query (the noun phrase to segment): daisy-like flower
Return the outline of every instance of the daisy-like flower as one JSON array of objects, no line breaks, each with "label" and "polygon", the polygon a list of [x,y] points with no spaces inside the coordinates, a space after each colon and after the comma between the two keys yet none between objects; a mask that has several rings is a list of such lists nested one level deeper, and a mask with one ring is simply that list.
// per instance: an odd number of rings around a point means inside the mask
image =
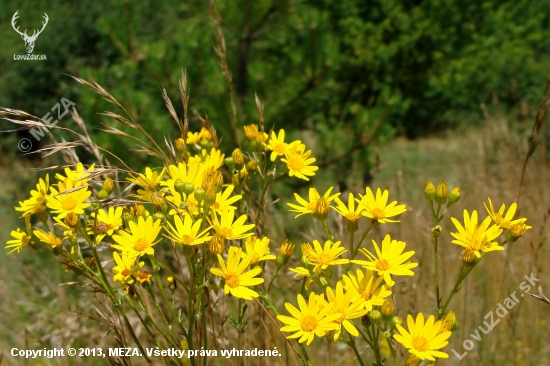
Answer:
[{"label": "daisy-like flower", "polygon": [[337,259],[344,253],[348,251],[339,245],[342,243],[339,241],[335,242],[332,246],[330,239],[326,241],[323,248],[318,240],[313,240],[313,247],[305,251],[304,255],[310,263],[315,264],[316,267],[319,267],[324,270],[330,265],[337,265],[350,263],[348,259]]},{"label": "daisy-like flower", "polygon": [[315,158],[308,158],[311,154],[311,150],[304,152],[299,141],[296,141],[287,148],[281,161],[287,164],[287,168],[289,169],[289,176],[295,176],[299,178],[304,180],[309,181],[308,176],[314,176],[316,171],[320,168],[312,165],[316,160]]},{"label": "daisy-like flower", "polygon": [[226,294],[231,293],[234,297],[250,300],[259,296],[257,292],[247,287],[251,286],[258,285],[264,282],[264,278],[256,278],[255,276],[261,273],[261,268],[258,266],[250,270],[245,272],[250,264],[250,257],[248,256],[242,259],[242,249],[237,247],[229,247],[227,261],[226,263],[220,254],[217,255],[219,262],[221,268],[211,268],[210,271],[215,275],[224,278],[224,293]]},{"label": "daisy-like flower", "polygon": [[[286,203],[292,208],[288,211],[299,213],[294,217],[298,217],[305,214],[315,214],[318,202],[321,197],[316,188],[311,187],[309,190],[309,202],[304,199],[296,193],[294,193],[296,200],[300,205],[298,205],[291,203]],[[329,204],[338,197],[341,193],[337,193],[331,196],[330,194],[334,187],[330,187],[325,193],[322,197],[324,198],[328,206],[333,207]]]},{"label": "daisy-like flower", "polygon": [[145,202],[149,202],[156,206],[162,205],[165,201],[164,195],[165,197],[166,192],[162,191],[154,191],[147,188],[145,189],[138,189],[137,192],[139,194],[131,194],[130,196],[141,200]]},{"label": "daisy-like flower", "polygon": [[167,168],[163,168],[160,173],[153,171],[148,167],[146,167],[145,174],[140,173],[136,178],[132,174],[127,180],[133,183],[143,187],[152,189],[157,187],[157,186],[163,178]]},{"label": "daisy-like flower", "polygon": [[382,194],[380,188],[377,189],[375,197],[370,187],[366,187],[366,195],[360,195],[361,199],[357,200],[364,209],[362,213],[366,217],[370,218],[372,222],[384,223],[393,222],[399,222],[399,220],[391,220],[387,218],[396,216],[406,211],[406,205],[397,205],[397,201],[394,201],[387,205],[389,193],[386,189]]},{"label": "daisy-like flower", "polygon": [[198,144],[200,140],[199,132],[191,133],[193,132],[188,132],[186,143],[191,145],[194,144]]},{"label": "daisy-like flower", "polygon": [[353,293],[352,301],[355,301],[360,298],[364,300],[364,307],[367,311],[371,311],[374,306],[381,306],[384,302],[385,299],[393,293],[383,284],[384,278],[382,277],[375,278],[375,273],[371,270],[367,270],[364,272],[358,268],[356,274],[349,272],[348,275],[343,275],[343,284],[346,291]]},{"label": "daisy-like flower", "polygon": [[154,250],[153,246],[159,241],[155,242],[155,241],[161,229],[160,227],[161,219],[154,222],[152,216],[150,216],[145,219],[143,217],[139,217],[137,223],[132,221],[129,222],[130,233],[120,230],[118,231],[118,235],[113,235],[113,239],[119,244],[113,244],[112,247],[120,250],[124,253],[128,253],[129,257],[136,257],[146,255],[154,255]]},{"label": "daisy-like flower", "polygon": [[286,325],[281,328],[281,332],[296,332],[286,338],[289,339],[299,338],[300,343],[307,341],[307,346],[313,341],[314,336],[323,337],[327,332],[338,329],[339,325],[333,322],[340,317],[340,314],[335,314],[327,315],[332,306],[323,306],[322,310],[318,305],[318,297],[315,293],[310,293],[308,304],[302,295],[298,293],[297,298],[299,309],[287,302],[285,306],[287,310],[292,316],[278,315],[277,318]]},{"label": "daisy-like flower", "polygon": [[114,277],[115,282],[119,281],[123,284],[132,284],[135,280],[131,277],[139,277],[140,269],[144,266],[144,262],[140,262],[136,263],[136,257],[131,257],[126,253],[119,254],[118,252],[114,252],[113,255],[116,266],[112,270]]},{"label": "daisy-like flower", "polygon": [[353,291],[346,291],[344,295],[344,288],[341,282],[337,282],[335,293],[330,287],[327,287],[327,296],[328,302],[324,305],[331,307],[331,309],[328,314],[337,314],[341,316],[334,321],[339,327],[334,334],[334,339],[335,341],[340,337],[342,326],[352,335],[356,337],[359,336],[358,330],[350,320],[362,317],[364,315],[369,311],[364,308],[364,298],[357,298],[353,299],[354,295]]},{"label": "daisy-like flower", "polygon": [[202,221],[202,219],[199,219],[193,223],[193,219],[187,214],[185,214],[183,222],[179,215],[174,216],[175,228],[169,221],[166,230],[169,235],[168,237],[175,242],[184,245],[196,245],[201,244],[210,240],[212,236],[207,235],[211,227],[209,227],[199,233]]},{"label": "daisy-like flower", "polygon": [[29,245],[32,239],[31,235],[30,235],[23,231],[18,228],[15,230],[11,231],[10,235],[15,239],[7,240],[5,248],[8,249],[13,249],[6,254],[8,255],[16,251],[20,253],[21,249]]},{"label": "daisy-like flower", "polygon": [[64,170],[66,176],[60,175],[62,174],[57,173],[55,177],[60,181],[65,183],[69,180],[71,181],[74,187],[87,184],[87,182],[91,180],[91,174],[94,170],[95,164],[93,164],[86,170],[83,165],[83,164],[79,162],[74,171],[67,166]]},{"label": "daisy-like flower", "polygon": [[363,212],[364,208],[360,203],[355,209],[355,199],[353,193],[349,193],[348,198],[348,204],[347,206],[341,201],[339,197],[336,198],[335,201],[337,205],[334,209],[349,221],[351,222],[355,222],[362,217],[361,213]]},{"label": "daisy-like flower", "polygon": [[62,243],[65,238],[61,238],[57,237],[54,233],[50,232],[46,233],[38,229],[33,231],[33,232],[40,240],[41,241],[49,245],[53,248],[55,248],[62,245]]},{"label": "daisy-like flower", "polygon": [[103,209],[99,209],[97,216],[97,221],[95,218],[97,213],[93,212],[91,214],[92,218],[92,228],[95,222],[95,233],[104,237],[105,234],[111,236],[115,230],[118,230],[122,224],[122,217],[123,207],[120,206],[115,208],[110,206],[107,212]]},{"label": "daisy-like flower", "polygon": [[279,155],[284,156],[285,153],[288,147],[288,144],[284,142],[285,137],[285,133],[284,129],[280,129],[278,136],[273,130],[268,144],[266,148],[272,151],[270,159],[271,161],[275,161]]},{"label": "daisy-like flower", "polygon": [[235,211],[228,209],[219,212],[221,217],[219,220],[216,212],[212,209],[212,219],[213,227],[216,232],[222,236],[227,240],[241,239],[246,238],[253,235],[253,233],[248,231],[255,227],[255,224],[244,224],[248,218],[246,214],[241,215],[238,219],[233,222]]},{"label": "daisy-like flower", "polygon": [[394,334],[394,338],[413,354],[422,360],[428,360],[433,361],[437,358],[449,358],[448,354],[437,350],[445,347],[448,343],[447,339],[453,334],[449,331],[439,333],[442,325],[442,321],[435,322],[435,317],[432,315],[425,321],[423,313],[419,313],[416,318],[416,323],[411,315],[407,315],[408,332],[404,327],[399,324],[396,327],[400,334]]},{"label": "daisy-like flower", "polygon": [[92,194],[87,188],[87,186],[74,186],[72,180],[67,180],[63,182],[58,183],[59,192],[54,187],[50,187],[51,195],[47,197],[47,206],[52,209],[52,213],[58,214],[57,218],[62,219],[70,213],[72,212],[77,215],[83,214],[85,208],[89,207],[91,203],[85,203],[86,199]]},{"label": "daisy-like flower", "polygon": [[467,210],[464,210],[464,226],[455,218],[451,216],[451,219],[458,231],[457,233],[451,232],[451,235],[456,239],[451,242],[472,251],[478,258],[482,257],[480,252],[487,252],[499,250],[504,250],[504,248],[494,241],[504,231],[496,225],[490,227],[492,218],[488,217],[478,226],[478,214],[475,209],[470,217]]},{"label": "daisy-like flower", "polygon": [[20,206],[15,208],[16,212],[17,211],[23,212],[22,218],[23,217],[42,212],[46,209],[46,202],[48,195],[47,193],[49,189],[49,176],[47,173],[45,181],[41,177],[36,186],[36,190],[30,190],[31,197],[23,202],[19,201]]},{"label": "daisy-like flower", "polygon": [[517,205],[515,202],[511,204],[506,214],[504,214],[505,208],[505,204],[502,204],[498,212],[495,212],[492,201],[488,197],[489,204],[489,208],[484,202],[484,205],[488,213],[495,224],[497,226],[504,229],[508,229],[517,224],[525,222],[528,219],[522,218],[514,220],[513,219],[517,209]]},{"label": "daisy-like flower", "polygon": [[236,207],[231,205],[241,199],[243,195],[235,195],[230,197],[234,189],[234,185],[230,185],[222,192],[218,192],[216,195],[216,200],[212,207],[216,212],[227,210],[236,210]]},{"label": "daisy-like flower", "polygon": [[373,241],[376,255],[363,248],[358,250],[368,258],[368,261],[358,260],[352,260],[352,262],[361,265],[366,269],[376,271],[378,275],[383,277],[387,285],[392,286],[396,283],[391,279],[391,275],[404,276],[413,276],[414,274],[410,269],[417,267],[419,263],[406,262],[409,258],[413,256],[415,252],[411,251],[403,253],[406,243],[402,241],[392,240],[389,234],[385,236],[382,242],[382,251],[374,240]]},{"label": "daisy-like flower", "polygon": [[225,154],[222,154],[221,151],[213,147],[208,154],[204,148],[202,151],[204,169],[208,171],[213,171],[219,169],[224,163]]},{"label": "daisy-like flower", "polygon": [[247,238],[245,242],[245,252],[243,253],[243,257],[248,256],[250,257],[250,264],[254,264],[260,261],[271,260],[275,260],[277,256],[269,254],[269,247],[270,239],[266,237],[259,239],[254,235]]},{"label": "daisy-like flower", "polygon": [[168,165],[168,171],[171,178],[161,182],[160,183],[161,186],[167,186],[171,191],[175,191],[174,186],[175,182],[179,180],[184,183],[191,183],[196,188],[200,187],[203,177],[204,169],[200,160],[194,159],[190,159],[188,163],[178,163],[178,165]]}]

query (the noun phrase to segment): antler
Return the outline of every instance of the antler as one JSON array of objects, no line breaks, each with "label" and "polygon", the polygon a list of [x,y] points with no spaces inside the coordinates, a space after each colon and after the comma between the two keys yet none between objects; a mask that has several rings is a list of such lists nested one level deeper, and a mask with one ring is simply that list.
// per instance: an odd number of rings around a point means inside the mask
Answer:
[{"label": "antler", "polygon": [[19,27],[18,25],[16,29],[16,20],[19,16],[18,15],[18,11],[16,11],[16,12],[13,16],[11,22],[11,24],[13,28],[16,32],[22,36],[28,37],[25,29],[25,32],[23,33],[19,31]]},{"label": "antler", "polygon": [[49,19],[46,13],[45,12],[44,19],[45,17],[45,22],[43,22],[43,26],[41,30],[37,31],[38,30],[34,30],[32,35],[28,38],[35,39],[36,39],[41,32],[43,31],[47,24]]}]

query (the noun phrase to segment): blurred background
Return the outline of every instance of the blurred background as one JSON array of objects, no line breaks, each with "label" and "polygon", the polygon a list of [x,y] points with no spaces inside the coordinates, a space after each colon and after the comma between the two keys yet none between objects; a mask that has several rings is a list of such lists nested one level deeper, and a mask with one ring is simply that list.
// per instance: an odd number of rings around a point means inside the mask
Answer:
[{"label": "blurred background", "polygon": [[[72,75],[101,84],[159,141],[178,136],[178,128],[171,120],[160,94],[163,86],[178,106],[178,78],[186,68],[190,90],[190,130],[197,131],[201,126],[196,114],[207,114],[222,138],[222,149],[229,151],[236,147],[244,125],[258,122],[254,93],[265,103],[266,128],[285,129],[292,138],[300,138],[308,144],[322,169],[311,183],[321,191],[333,186],[345,196],[347,192],[364,193],[365,185],[390,189],[390,196],[410,207],[401,224],[377,229],[377,241],[388,231],[416,250],[417,276],[402,281],[403,293],[396,294],[401,316],[430,308],[435,301],[429,278],[431,251],[429,213],[423,194],[425,182],[444,180],[462,189],[462,200],[449,211],[452,216],[462,218],[462,208],[482,210],[489,195],[498,206],[519,200],[521,216],[528,217],[534,229],[504,253],[494,253],[474,273],[450,306],[459,314],[460,327],[450,341],[459,354],[463,352],[462,343],[482,322],[483,316],[517,288],[526,274],[546,275],[548,213],[550,209],[548,153],[549,129],[544,124],[538,137],[539,144],[527,167],[522,188],[519,184],[532,127],[550,69],[550,2],[519,0],[484,1],[472,0],[315,0],[249,0],[219,1],[215,3],[225,41],[225,53],[232,78],[231,91],[215,52],[221,48],[209,1],[52,1],[46,2],[3,0],[0,9],[0,105],[42,116],[64,97],[74,103],[94,140],[138,169],[156,164],[148,155],[135,153],[136,144],[99,130],[117,123],[98,114],[118,109],[67,76]],[[93,299],[79,298],[71,287],[61,288],[56,285],[72,280],[52,258],[39,258],[29,249],[20,255],[0,256],[0,352],[25,344],[38,348],[61,344],[87,344],[89,338],[105,341],[93,322],[67,313],[90,305]],[[442,365],[548,365],[550,349],[544,335],[550,330],[546,322],[550,308],[532,298],[527,298],[461,361],[453,356]],[[24,154],[17,148],[19,139],[31,136],[28,131],[0,134],[0,244],[9,239],[9,231],[23,224],[12,208],[26,197],[40,175],[34,169],[61,163],[57,155],[43,159],[37,154]],[[298,243],[311,239],[306,218],[296,220],[285,210],[290,192],[306,190],[306,182],[291,180],[274,193],[273,199],[283,197],[273,212],[275,219],[270,238],[277,244],[288,236]],[[37,39],[33,54],[47,54],[47,61],[14,61],[14,55],[26,54],[22,38],[12,29],[11,20],[17,10],[20,29],[41,29],[44,12],[50,21]],[[459,248],[451,244],[448,232],[454,229],[448,219],[443,247],[444,294],[450,290],[458,269]],[[32,152],[50,142],[32,139]],[[76,128],[68,114],[58,125]],[[84,151],[77,151],[84,164],[94,162]],[[342,361],[338,352],[329,350],[331,362]],[[233,125],[232,94],[237,112],[237,128]],[[67,360],[43,360],[43,364],[66,364]],[[1,131],[15,126],[0,120]],[[334,228],[344,230],[341,222],[333,222]],[[320,360],[328,351],[319,347]],[[550,293],[550,287],[543,279],[542,286]]]}]

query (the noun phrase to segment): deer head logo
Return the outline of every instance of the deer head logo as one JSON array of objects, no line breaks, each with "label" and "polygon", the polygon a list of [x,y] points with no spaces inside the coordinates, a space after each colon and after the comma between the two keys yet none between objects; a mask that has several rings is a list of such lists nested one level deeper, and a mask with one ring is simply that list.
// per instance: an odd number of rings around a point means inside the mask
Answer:
[{"label": "deer head logo", "polygon": [[19,31],[19,26],[16,27],[16,20],[19,16],[18,15],[18,11],[12,16],[11,24],[14,30],[19,34],[20,34],[25,43],[25,47],[28,54],[32,53],[36,40],[40,33],[43,31],[47,24],[49,19],[46,12],[44,16],[45,21],[43,23],[42,29],[38,30],[34,30],[31,36],[27,35],[27,29],[23,32]]}]

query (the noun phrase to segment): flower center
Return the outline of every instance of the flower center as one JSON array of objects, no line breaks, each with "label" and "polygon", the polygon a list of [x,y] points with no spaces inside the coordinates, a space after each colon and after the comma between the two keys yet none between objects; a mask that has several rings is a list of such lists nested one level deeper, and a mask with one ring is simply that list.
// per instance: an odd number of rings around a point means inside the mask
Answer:
[{"label": "flower center", "polygon": [[227,273],[225,277],[225,281],[228,286],[232,288],[238,287],[240,283],[239,276],[234,273]]},{"label": "flower center", "polygon": [[191,245],[191,244],[195,239],[196,238],[192,235],[184,235],[186,234],[182,235],[181,239],[184,244]]},{"label": "flower center", "polygon": [[357,221],[359,217],[359,215],[358,215],[354,212],[349,212],[346,216],[346,218],[350,221]]},{"label": "flower center", "polygon": [[346,316],[342,313],[341,312],[341,317],[333,321],[337,323],[342,323],[345,319],[346,321]]},{"label": "flower center", "polygon": [[324,254],[319,255],[317,261],[320,264],[329,264],[332,260],[333,259],[331,255],[327,253],[322,253]]},{"label": "flower center", "polygon": [[224,237],[224,238],[228,238],[232,236],[232,232],[231,228],[221,228],[218,233]]},{"label": "flower center", "polygon": [[317,206],[318,199],[315,199],[308,203],[308,204],[306,208],[307,208],[307,210],[311,211],[315,211]]},{"label": "flower center", "polygon": [[290,169],[296,171],[301,172],[304,167],[305,166],[303,161],[300,156],[293,156],[288,159],[288,165]]},{"label": "flower center", "polygon": [[285,150],[285,147],[283,143],[278,143],[273,146],[273,151],[280,154],[284,154]]},{"label": "flower center", "polygon": [[124,269],[121,273],[124,277],[128,277],[131,273],[130,269]]},{"label": "flower center", "polygon": [[217,202],[216,201],[213,205],[214,210],[215,209],[219,209],[220,208],[220,204]]},{"label": "flower center", "polygon": [[134,250],[140,252],[146,249],[149,245],[147,240],[143,238],[139,238],[135,243],[134,246]]},{"label": "flower center", "polygon": [[302,331],[306,332],[310,332],[315,330],[316,329],[318,325],[318,321],[315,317],[310,315],[303,318],[301,322],[301,327]]},{"label": "flower center", "polygon": [[258,262],[259,258],[260,260],[260,255],[258,253],[254,252],[251,256],[251,260],[250,262],[251,264],[254,263]]},{"label": "flower center", "polygon": [[372,211],[373,218],[377,220],[383,219],[385,218],[385,214],[383,210],[382,209],[377,207],[378,208],[374,208]]},{"label": "flower center", "polygon": [[77,205],[77,203],[75,199],[71,197],[68,197],[63,200],[62,205],[63,210],[67,211],[71,211],[75,209]]},{"label": "flower center", "polygon": [[417,336],[413,338],[411,344],[414,349],[421,352],[428,350],[429,343],[428,343],[427,339],[421,336]]},{"label": "flower center", "polygon": [[364,292],[361,294],[362,298],[363,298],[368,301],[369,300],[373,297],[372,296],[371,294],[367,292]]},{"label": "flower center", "polygon": [[376,268],[381,271],[385,271],[389,269],[390,266],[389,263],[386,259],[381,259],[383,260],[378,260],[376,264]]}]

